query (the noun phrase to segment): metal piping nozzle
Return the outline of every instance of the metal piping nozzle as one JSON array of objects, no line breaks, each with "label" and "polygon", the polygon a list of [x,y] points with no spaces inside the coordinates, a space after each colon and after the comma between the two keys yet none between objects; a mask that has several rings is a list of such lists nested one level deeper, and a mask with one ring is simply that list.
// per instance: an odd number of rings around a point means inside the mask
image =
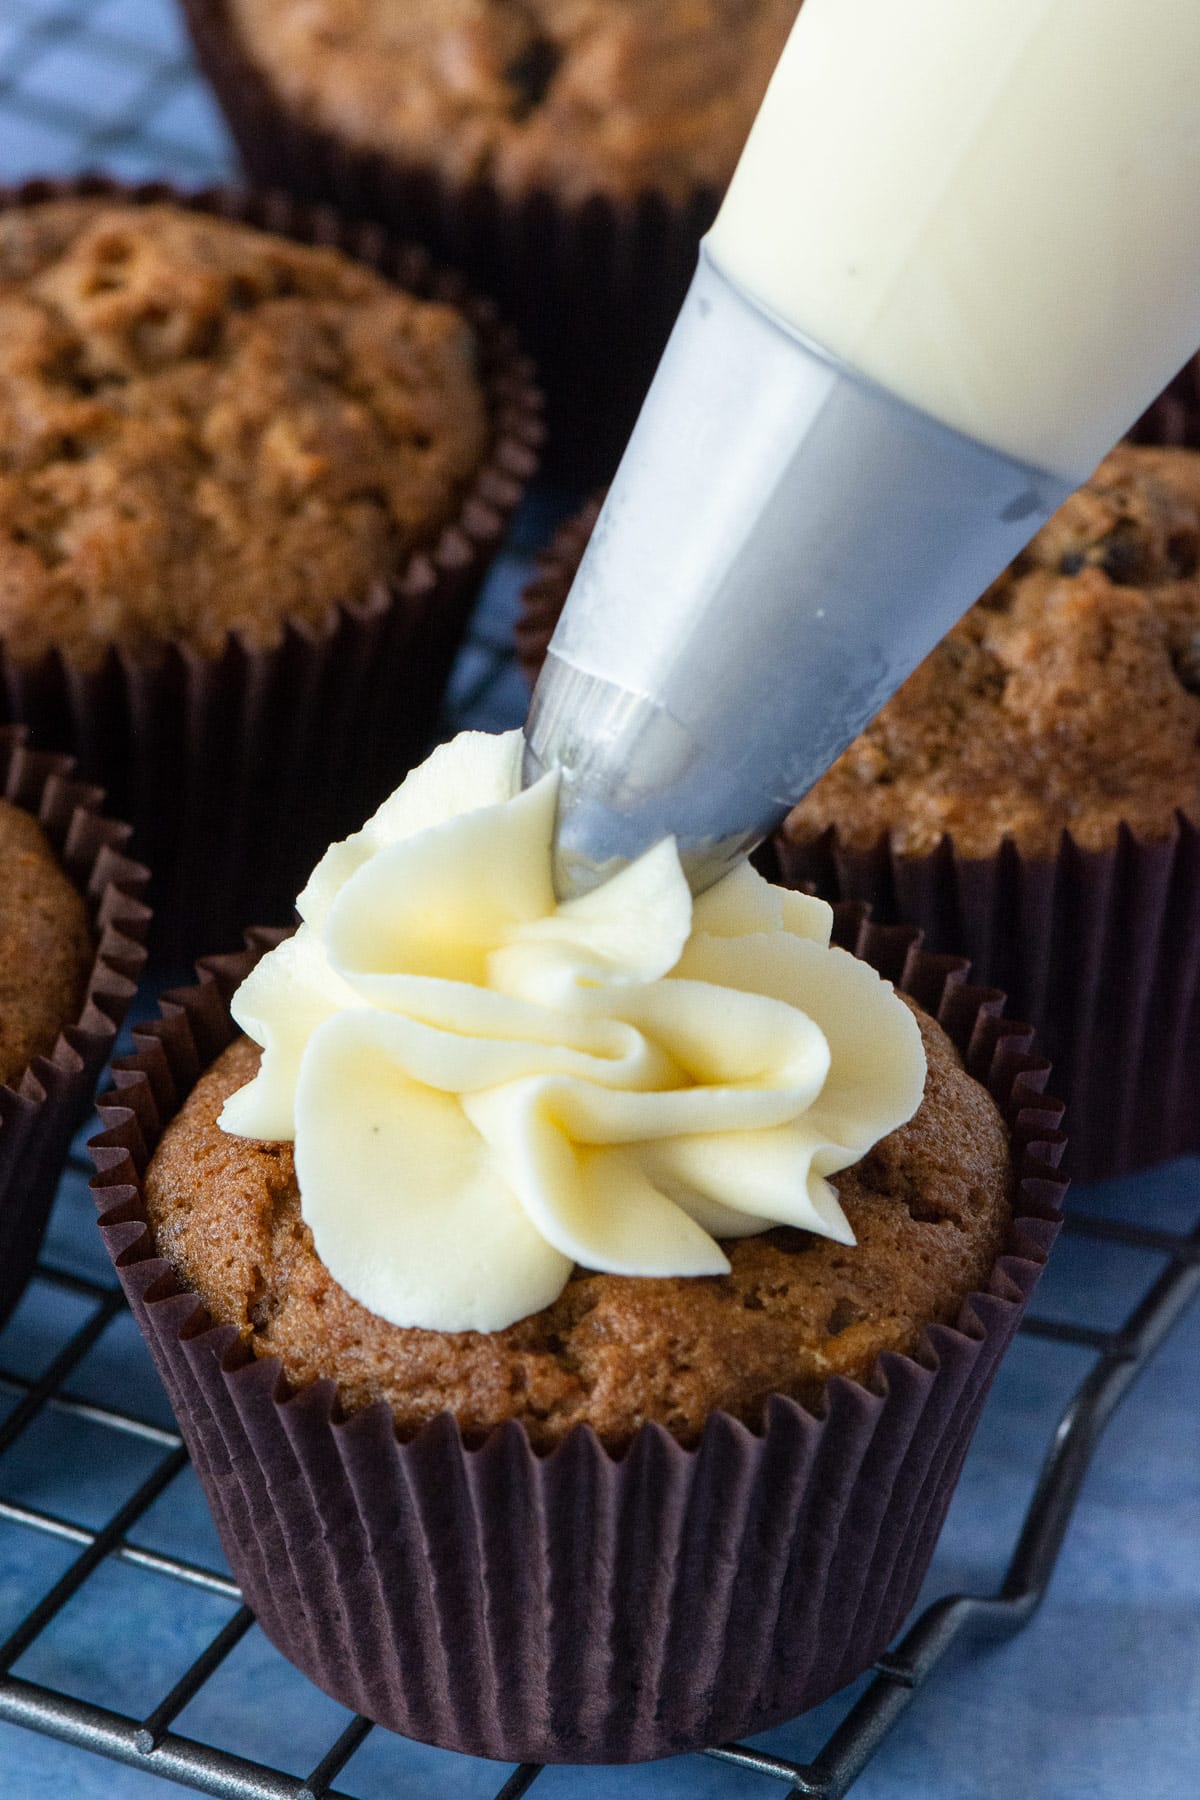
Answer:
[{"label": "metal piping nozzle", "polygon": [[761,309],[725,277],[703,248],[700,264],[555,632],[526,725],[525,784],[556,766],[562,770],[554,879],[562,897],[587,890],[670,834],[675,836],[694,892],[708,887],[769,833],[1069,493],[1071,484],[987,449],[869,383]]}]

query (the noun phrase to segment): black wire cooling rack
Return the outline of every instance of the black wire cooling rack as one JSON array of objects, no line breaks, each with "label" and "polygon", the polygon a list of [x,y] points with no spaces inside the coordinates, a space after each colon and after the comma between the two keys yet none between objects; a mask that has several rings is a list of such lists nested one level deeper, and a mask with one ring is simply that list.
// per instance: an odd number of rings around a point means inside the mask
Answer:
[{"label": "black wire cooling rack", "polygon": [[133,181],[158,176],[194,186],[216,181],[233,173],[232,152],[213,103],[195,73],[172,0],[4,0],[0,8],[0,178],[10,181],[41,174],[62,174],[99,166]]},{"label": "black wire cooling rack", "polygon": [[[0,1368],[0,1386],[15,1402],[0,1426],[0,1523],[70,1545],[78,1552],[0,1645],[0,1718],[223,1800],[353,1800],[333,1784],[376,1727],[358,1717],[342,1728],[305,1777],[179,1734],[172,1727],[253,1627],[253,1617],[228,1574],[140,1541],[138,1524],[187,1468],[187,1456],[178,1433],[118,1404],[100,1403],[72,1390],[72,1378],[125,1307],[113,1284],[45,1263],[38,1276],[51,1293],[70,1298],[78,1318],[35,1379]],[[1049,1317],[1027,1317],[1023,1334],[1086,1349],[1095,1359],[1059,1418],[1000,1587],[993,1593],[948,1595],[928,1607],[878,1665],[866,1691],[851,1705],[813,1760],[801,1764],[734,1743],[705,1753],[761,1777],[763,1800],[781,1791],[822,1800],[841,1800],[950,1650],[965,1638],[1013,1635],[1030,1621],[1047,1587],[1094,1451],[1107,1424],[1172,1328],[1200,1294],[1200,1194],[1191,1234],[1178,1234],[1083,1212],[1069,1213],[1058,1256],[1070,1255],[1072,1242],[1090,1239],[1155,1256],[1160,1269],[1117,1330],[1107,1331]],[[111,1559],[164,1583],[201,1591],[229,1605],[228,1616],[183,1672],[141,1717],[113,1710],[11,1673],[16,1664]],[[100,1524],[91,1526],[10,1496],[5,1475],[14,1453],[48,1412],[141,1444],[151,1465],[135,1490]],[[493,1800],[514,1800],[536,1786],[542,1770],[529,1765],[497,1774]],[[452,1757],[440,1791],[456,1792]],[[67,1179],[79,1180],[85,1164],[77,1152]]]}]

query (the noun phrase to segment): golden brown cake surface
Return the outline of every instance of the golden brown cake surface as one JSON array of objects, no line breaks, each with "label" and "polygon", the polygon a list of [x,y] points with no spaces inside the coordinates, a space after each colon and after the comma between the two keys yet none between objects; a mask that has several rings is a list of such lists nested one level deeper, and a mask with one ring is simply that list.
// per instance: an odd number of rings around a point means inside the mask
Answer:
[{"label": "golden brown cake surface", "polygon": [[271,648],[289,616],[317,625],[336,601],[358,600],[402,569],[413,549],[436,538],[485,453],[488,428],[471,329],[455,310],[415,299],[333,250],[304,247],[233,223],[163,205],[144,207],[99,200],[62,200],[0,214],[0,636],[10,657],[25,662],[56,646],[77,666],[89,666],[114,642],[138,653],[175,639],[214,654],[235,629],[255,648]]},{"label": "golden brown cake surface", "polygon": [[61,868],[38,822],[31,815],[0,799],[0,1082],[16,1086],[34,1056],[51,1053],[61,1028],[78,1019],[94,954],[83,898]]},{"label": "golden brown cake surface", "polygon": [[926,854],[948,833],[960,855],[991,856],[1007,835],[1027,855],[1053,856],[1065,829],[1087,850],[1112,847],[1122,820],[1148,838],[1170,834],[1177,809],[1200,822],[1200,452],[1121,445],[944,640],[789,817],[784,832],[798,842],[835,825],[843,843],[865,849],[886,832],[900,854]]},{"label": "golden brown cake surface", "polygon": [[353,144],[408,162],[436,161],[457,182],[487,177],[510,193],[545,186],[569,202],[600,192],[620,196],[652,189],[683,200],[699,187],[727,183],[799,6],[799,0],[229,0],[230,14],[243,46],[277,95],[302,116]]},{"label": "golden brown cake surface", "polygon": [[858,1240],[853,1249],[789,1228],[725,1245],[733,1273],[719,1278],[644,1279],[577,1272],[555,1305],[496,1334],[447,1334],[392,1326],[354,1302],[323,1268],[301,1215],[291,1146],[228,1137],[215,1122],[225,1097],[252,1078],[259,1052],[246,1038],[236,1041],[203,1077],[163,1137],[147,1177],[145,1200],[158,1248],[219,1322],[236,1324],[257,1354],[278,1356],[294,1384],[330,1376],[347,1411],[384,1398],[404,1436],[448,1408],[472,1439],[509,1418],[523,1423],[537,1447],[552,1447],[577,1422],[588,1421],[607,1444],[619,1448],[644,1421],[657,1420],[685,1442],[695,1441],[709,1412],[721,1408],[756,1424],[766,1396],[777,1391],[817,1405],[825,1379],[837,1372],[864,1381],[881,1350],[913,1351],[927,1323],[954,1321],[964,1294],[982,1285],[1002,1246],[1010,1215],[1011,1170],[1006,1128],[987,1091],[967,1076],[942,1029],[917,1010],[930,1064],[925,1096],[917,1116],[834,1181]]}]

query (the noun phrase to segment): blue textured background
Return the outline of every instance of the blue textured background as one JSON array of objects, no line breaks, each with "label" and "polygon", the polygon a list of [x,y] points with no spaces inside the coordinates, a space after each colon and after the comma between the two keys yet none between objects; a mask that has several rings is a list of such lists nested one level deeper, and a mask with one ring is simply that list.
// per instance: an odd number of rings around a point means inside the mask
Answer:
[{"label": "blue textured background", "polygon": [[[1200,1309],[1194,1308],[1157,1358],[1102,1443],[1046,1606],[1024,1635],[1006,1645],[963,1653],[933,1678],[853,1792],[864,1800],[1195,1800],[1200,1786]],[[0,181],[101,165],[128,178],[216,179],[233,169],[226,141],[167,0],[2,0],[0,7]],[[121,1564],[106,1563],[14,1668],[17,1675],[140,1717],[153,1707],[232,1611],[230,1603]],[[974,1444],[924,1595],[996,1586],[1060,1409],[1090,1363],[1089,1351],[1023,1338],[1006,1363]],[[319,1761],[347,1716],[286,1666],[254,1628],[175,1725],[177,1731],[302,1776]],[[160,1453],[70,1416],[45,1413],[0,1462],[1,1496],[97,1527],[134,1491]],[[524,514],[511,552],[496,569],[452,688],[450,718],[499,729],[520,720],[525,690],[506,655],[519,578],[562,505],[545,496]],[[0,1724],[0,1800],[161,1800],[173,1790],[149,1772],[123,1768],[18,1729]],[[636,1770],[547,1771],[533,1789],[538,1799],[768,1800],[786,1790],[761,1776],[693,1756]],[[367,1800],[489,1800],[504,1771],[374,1732],[338,1779],[338,1788]],[[1063,1242],[1038,1297],[1039,1312],[1107,1328],[1118,1324],[1161,1266],[1161,1257],[1072,1238]],[[169,1424],[169,1410],[129,1318],[117,1317],[69,1383],[73,1392]],[[1200,1162],[1190,1161],[1074,1197],[1090,1211],[1186,1231],[1200,1218]],[[0,1509],[0,1637],[5,1635],[78,1553],[75,1547],[23,1530]],[[0,1373],[33,1378],[45,1368],[87,1307],[37,1281],[0,1340]],[[219,1568],[223,1560],[194,1479],[186,1470],[137,1528],[137,1541]],[[79,1168],[65,1180],[47,1251],[53,1264],[111,1280]],[[844,1697],[762,1741],[778,1753],[804,1760],[818,1749],[847,1705]]]}]

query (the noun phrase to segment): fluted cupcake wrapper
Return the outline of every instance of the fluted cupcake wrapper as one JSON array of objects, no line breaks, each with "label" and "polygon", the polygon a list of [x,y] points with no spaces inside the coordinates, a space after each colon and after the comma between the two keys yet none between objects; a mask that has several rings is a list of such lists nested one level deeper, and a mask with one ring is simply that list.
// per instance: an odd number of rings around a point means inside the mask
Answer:
[{"label": "fluted cupcake wrapper", "polygon": [[1042,1096],[1049,1065],[1032,1053],[1031,1031],[1002,1018],[1002,996],[965,985],[966,964],[920,951],[916,932],[868,926],[859,907],[839,912],[838,936],[939,1015],[973,1073],[987,1081],[1012,1126],[1017,1181],[1011,1235],[984,1291],[968,1297],[954,1326],[930,1326],[916,1356],[881,1355],[870,1386],[831,1379],[819,1418],[784,1396],[770,1399],[758,1431],[718,1412],[694,1449],[649,1424],[617,1458],[583,1425],[543,1457],[512,1422],[470,1447],[445,1413],[402,1444],[384,1404],[342,1418],[330,1381],[290,1391],[275,1360],[256,1359],[231,1327],[217,1327],[154,1251],[140,1181],[160,1135],[202,1069],[233,1035],[227,998],[272,938],[253,933],[247,954],[202,963],[200,987],[170,996],[161,1020],[138,1033],[139,1053],[117,1064],[118,1090],[100,1102],[104,1133],[93,1141],[101,1231],[166,1385],[238,1580],[272,1642],[329,1694],[396,1731],[452,1749],[505,1760],[624,1761],[663,1756],[766,1728],[814,1704],[861,1672],[887,1645],[915,1599],[982,1403],[1054,1238],[1060,1205],[1061,1105]]},{"label": "fluted cupcake wrapper", "polygon": [[1128,435],[1137,443],[1177,447],[1200,448],[1200,355],[1190,360],[1140,419]]},{"label": "fluted cupcake wrapper", "polygon": [[543,188],[511,196],[487,180],[454,181],[433,161],[416,163],[355,147],[289,108],[242,47],[225,0],[181,0],[199,64],[215,91],[251,181],[333,204],[347,215],[374,219],[427,245],[497,299],[536,358],[547,389],[550,429],[548,472],[561,481],[583,485],[612,476],[694,270],[700,238],[714,219],[720,195],[704,187],[680,203],[652,190],[623,200],[598,193],[574,204]]},{"label": "fluted cupcake wrapper", "polygon": [[27,724],[37,743],[66,747],[135,827],[137,847],[155,870],[155,951],[166,961],[185,962],[200,949],[236,947],[248,919],[290,920],[295,896],[326,844],[356,828],[429,748],[450,669],[480,587],[536,463],[541,434],[540,395],[526,361],[488,303],[471,299],[458,278],[435,271],[424,251],[394,243],[378,228],[347,224],[326,208],[304,206],[281,194],[183,193],[158,183],[131,188],[86,177],[74,182],[36,182],[0,193],[0,208],[89,194],[142,204],[165,200],[307,242],[334,246],[412,291],[459,305],[477,332],[492,429],[492,445],[453,522],[390,583],[380,583],[364,600],[332,605],[321,625],[287,621],[276,649],[251,650],[234,633],[216,657],[174,644],[149,657],[112,650],[98,668],[82,671],[56,652],[29,666],[0,653],[0,708],[5,718]]},{"label": "fluted cupcake wrapper", "polygon": [[73,779],[75,764],[70,757],[28,750],[23,729],[0,727],[0,794],[38,819],[63,868],[84,897],[96,948],[79,1014],[64,1024],[49,1055],[35,1057],[17,1084],[0,1086],[0,1324],[9,1316],[33,1270],[71,1139],[90,1103],[101,1070],[110,1053],[143,968],[150,913],[144,902],[149,872],[125,854],[132,828],[102,814],[103,792]]},{"label": "fluted cupcake wrapper", "polygon": [[1071,1174],[1082,1181],[1120,1175],[1200,1147],[1200,830],[1180,814],[1172,838],[1145,842],[1123,826],[1111,851],[1083,851],[1066,832],[1055,857],[1026,857],[1009,841],[992,857],[960,857],[948,837],[926,856],[902,856],[885,837],[866,850],[845,845],[835,828],[815,837],[793,841],[782,831],[773,842],[779,880],[831,898],[866,901],[878,919],[915,921],[931,949],[966,954],[979,978],[1005,990],[1016,1013],[1037,1021],[1039,1043],[1054,1062],[1056,1082],[1071,1108]]},{"label": "fluted cupcake wrapper", "polygon": [[516,659],[531,687],[535,684],[568,593],[596,525],[604,500],[602,492],[591,497],[580,511],[561,525],[549,544],[537,557],[533,575],[522,590],[514,631]]}]

